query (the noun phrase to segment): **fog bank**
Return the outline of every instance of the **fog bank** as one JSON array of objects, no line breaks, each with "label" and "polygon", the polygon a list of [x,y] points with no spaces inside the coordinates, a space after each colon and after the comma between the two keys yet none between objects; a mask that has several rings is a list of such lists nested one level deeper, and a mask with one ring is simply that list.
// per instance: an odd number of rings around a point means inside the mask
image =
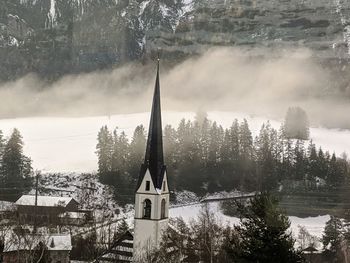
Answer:
[{"label": "fog bank", "polygon": [[[257,55],[251,51],[235,48],[215,48],[198,57],[189,59],[173,67],[161,66],[161,80],[162,106],[165,111],[236,111],[278,119],[282,119],[288,107],[293,106],[300,106],[306,111],[312,124],[333,127],[345,127],[350,128],[350,119],[347,114],[350,110],[350,89],[344,90],[340,93],[336,87],[337,80],[328,68],[324,67],[317,62],[309,50],[305,49],[277,51],[260,51],[264,56]],[[15,81],[0,84],[0,116],[4,118],[30,116],[81,116],[106,115],[141,112],[149,111],[154,83],[156,63],[146,65],[131,64],[108,71],[66,76],[53,83],[48,84],[34,75],[30,75]]]}]

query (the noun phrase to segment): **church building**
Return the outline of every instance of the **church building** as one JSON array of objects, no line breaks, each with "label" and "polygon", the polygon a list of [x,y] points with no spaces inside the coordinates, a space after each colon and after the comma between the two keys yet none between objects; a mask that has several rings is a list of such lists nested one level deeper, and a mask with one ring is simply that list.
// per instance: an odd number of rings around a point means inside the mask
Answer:
[{"label": "church building", "polygon": [[135,261],[139,260],[148,252],[159,245],[164,231],[168,226],[169,208],[169,192],[167,180],[166,167],[164,163],[163,146],[161,113],[160,92],[159,67],[159,60],[158,58],[157,72],[149,127],[145,158],[140,170],[139,179],[136,190],[135,199],[135,221],[134,230],[133,253]]}]

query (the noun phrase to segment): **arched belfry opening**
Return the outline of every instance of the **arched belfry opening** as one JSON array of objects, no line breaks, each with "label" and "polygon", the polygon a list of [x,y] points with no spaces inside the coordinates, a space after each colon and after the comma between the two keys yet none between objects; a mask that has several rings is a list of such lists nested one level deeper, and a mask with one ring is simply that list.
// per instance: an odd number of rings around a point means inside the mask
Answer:
[{"label": "arched belfry opening", "polygon": [[166,207],[166,200],[164,199],[162,199],[161,204],[161,219],[167,218],[166,217],[165,209]]},{"label": "arched belfry opening", "polygon": [[143,203],[143,218],[145,219],[149,219],[151,218],[152,204],[150,200],[149,199],[145,199]]}]

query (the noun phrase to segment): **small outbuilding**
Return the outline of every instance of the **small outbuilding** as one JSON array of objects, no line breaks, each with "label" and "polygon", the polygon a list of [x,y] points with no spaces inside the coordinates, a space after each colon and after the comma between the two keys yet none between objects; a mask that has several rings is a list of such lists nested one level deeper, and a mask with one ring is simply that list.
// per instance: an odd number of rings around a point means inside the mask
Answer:
[{"label": "small outbuilding", "polygon": [[15,203],[17,210],[18,218],[21,223],[32,224],[35,220],[38,225],[59,224],[60,222],[60,216],[58,215],[68,212],[78,212],[78,208],[79,204],[76,200],[70,197],[64,197],[42,196],[37,196],[37,203],[35,200],[35,195],[22,195]]},{"label": "small outbuilding", "polygon": [[5,246],[3,253],[3,262],[6,263],[39,262],[64,263],[70,263],[70,253],[72,249],[71,234],[37,235],[25,234],[20,236],[16,235],[8,236],[5,242]]}]

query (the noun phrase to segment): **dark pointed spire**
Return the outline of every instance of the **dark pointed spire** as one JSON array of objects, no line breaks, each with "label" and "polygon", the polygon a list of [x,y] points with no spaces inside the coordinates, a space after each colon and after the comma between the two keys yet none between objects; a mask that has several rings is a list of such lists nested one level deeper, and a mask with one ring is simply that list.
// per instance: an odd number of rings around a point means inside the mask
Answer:
[{"label": "dark pointed spire", "polygon": [[145,171],[149,169],[152,179],[153,183],[156,188],[161,189],[163,179],[165,170],[163,151],[162,125],[161,114],[160,91],[159,68],[160,60],[158,55],[157,68],[157,72],[152,106],[150,122],[148,134],[148,138],[144,163],[141,168],[140,181],[142,181]]}]

